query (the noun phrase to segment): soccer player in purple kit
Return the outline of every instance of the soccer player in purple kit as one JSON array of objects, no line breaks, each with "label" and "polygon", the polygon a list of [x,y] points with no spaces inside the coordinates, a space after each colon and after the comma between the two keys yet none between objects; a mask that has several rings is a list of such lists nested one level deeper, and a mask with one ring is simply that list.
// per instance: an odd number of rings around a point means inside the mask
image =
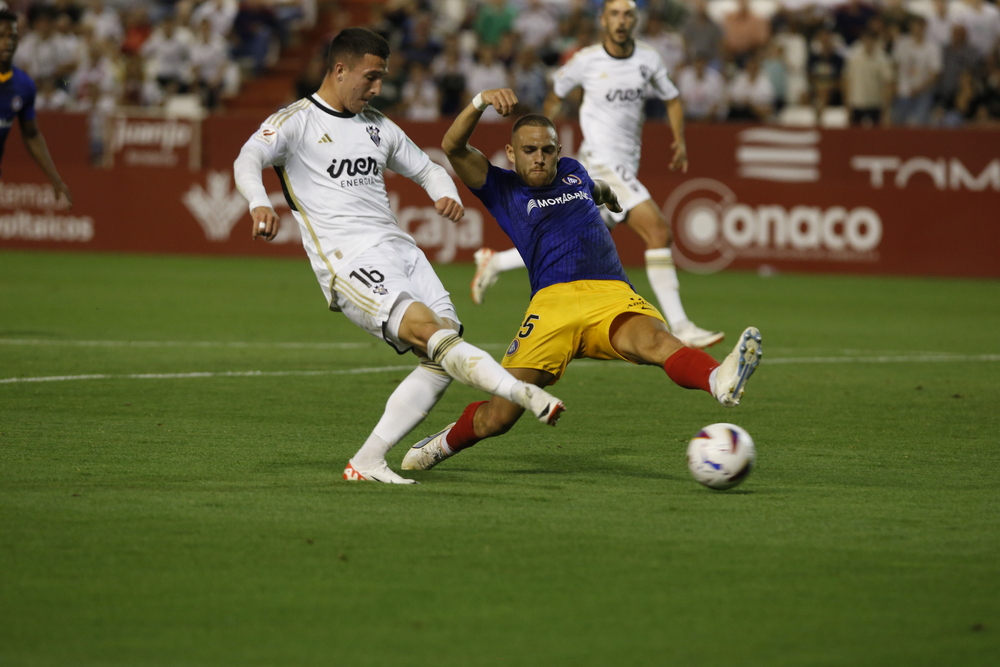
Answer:
[{"label": "soccer player in purple kit", "polygon": [[[605,181],[593,180],[579,161],[558,157],[561,149],[553,122],[543,115],[531,114],[520,118],[513,126],[511,144],[506,147],[507,156],[514,165],[514,171],[498,168],[468,142],[485,109],[491,105],[503,116],[509,115],[518,101],[510,89],[484,90],[458,116],[444,137],[442,147],[457,175],[483,203],[525,259],[533,294],[523,323],[501,363],[515,378],[544,388],[559,379],[573,358],[620,359],[636,364],[660,366],[678,386],[710,392],[724,407],[738,406],[746,383],[761,359],[761,336],[757,329],[749,326],[721,365],[704,351],[686,346],[669,331],[661,313],[633,290],[621,265],[615,245],[597,207],[605,204],[612,212],[622,210],[616,195]],[[495,395],[491,400],[470,403],[456,422],[412,446],[401,463],[404,470],[425,470],[481,440],[508,432],[524,411],[522,407]]]},{"label": "soccer player in purple kit", "polygon": [[36,93],[35,83],[28,74],[12,65],[14,54],[18,45],[18,19],[15,13],[0,9],[0,162],[6,141],[16,119],[18,119],[24,143],[29,153],[51,182],[58,201],[70,206],[72,201],[69,189],[59,175],[49,153],[43,136],[36,122],[34,105]]}]

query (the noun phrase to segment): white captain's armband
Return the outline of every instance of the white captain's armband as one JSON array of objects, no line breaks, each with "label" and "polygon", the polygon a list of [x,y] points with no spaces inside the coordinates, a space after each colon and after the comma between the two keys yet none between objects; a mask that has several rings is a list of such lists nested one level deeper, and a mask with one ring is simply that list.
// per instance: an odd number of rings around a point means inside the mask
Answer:
[{"label": "white captain's armband", "polygon": [[261,142],[269,146],[275,143],[277,136],[277,128],[270,125],[262,125],[259,131],[253,135],[253,139]]}]

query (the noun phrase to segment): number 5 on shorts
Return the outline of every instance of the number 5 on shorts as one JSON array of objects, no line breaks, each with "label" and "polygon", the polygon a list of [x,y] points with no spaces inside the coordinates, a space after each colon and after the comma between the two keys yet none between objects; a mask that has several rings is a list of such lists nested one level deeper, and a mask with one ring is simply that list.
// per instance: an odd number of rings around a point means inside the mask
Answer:
[{"label": "number 5 on shorts", "polygon": [[527,338],[532,332],[534,328],[533,320],[540,320],[539,316],[533,314],[529,314],[523,324],[518,334],[518,338]]}]

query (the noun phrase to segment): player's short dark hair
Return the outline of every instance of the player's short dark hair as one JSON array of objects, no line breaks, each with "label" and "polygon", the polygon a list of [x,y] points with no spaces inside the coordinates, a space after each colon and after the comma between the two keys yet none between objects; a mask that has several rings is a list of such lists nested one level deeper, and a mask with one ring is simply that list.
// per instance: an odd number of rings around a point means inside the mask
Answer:
[{"label": "player's short dark hair", "polygon": [[0,9],[0,22],[11,22],[18,23],[18,18],[16,14],[6,9]]},{"label": "player's short dark hair", "polygon": [[332,70],[338,61],[352,64],[366,55],[371,54],[383,59],[388,59],[390,52],[389,44],[382,36],[370,30],[363,28],[347,28],[338,33],[330,43],[327,53],[327,69]]},{"label": "player's short dark hair", "polygon": [[556,131],[556,127],[553,121],[549,118],[543,115],[534,113],[522,116],[516,121],[512,129],[512,137],[521,127],[530,126],[546,127]]}]

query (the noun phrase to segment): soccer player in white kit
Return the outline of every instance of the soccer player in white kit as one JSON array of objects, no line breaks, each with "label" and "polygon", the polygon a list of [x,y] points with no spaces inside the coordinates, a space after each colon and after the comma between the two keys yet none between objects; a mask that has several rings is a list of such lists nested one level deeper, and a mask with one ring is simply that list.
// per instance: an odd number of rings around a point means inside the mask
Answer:
[{"label": "soccer player in white kit", "polygon": [[[686,171],[688,163],[684,132],[683,106],[677,88],[670,80],[663,59],[652,47],[631,37],[638,21],[634,0],[605,0],[600,18],[604,34],[602,43],[582,49],[554,74],[553,87],[545,104],[545,115],[553,119],[558,118],[564,97],[580,86],[584,93],[580,113],[580,123],[584,138],[578,158],[592,177],[610,183],[624,211],[618,214],[602,209],[607,225],[612,226],[624,221],[640,236],[647,246],[645,254],[648,278],[673,334],[689,347],[704,348],[724,339],[724,333],[701,329],[688,319],[679,295],[679,283],[671,252],[672,232],[662,213],[638,178],[645,101],[649,93],[665,100],[674,140],[670,169]],[[503,271],[525,267],[516,249],[499,252],[484,248],[476,252],[477,271],[472,283],[472,299],[481,304],[485,291]]]},{"label": "soccer player in white kit", "polygon": [[313,269],[332,311],[340,311],[365,331],[389,344],[399,354],[413,350],[422,361],[390,396],[383,415],[370,436],[346,466],[344,479],[404,484],[414,482],[391,471],[385,460],[386,452],[427,416],[453,378],[470,386],[508,399],[533,412],[541,422],[554,425],[565,405],[538,387],[517,380],[488,355],[460,338],[461,327],[450,297],[412,237],[401,230],[391,211],[384,181],[386,167],[417,182],[430,194],[438,213],[455,222],[465,214],[453,180],[406,136],[398,126],[367,104],[378,93],[387,70],[389,44],[378,34],[358,27],[341,31],[330,44],[325,79],[317,92],[270,116],[243,147],[234,167],[237,187],[250,204],[254,238],[274,239],[280,222],[272,207],[261,176],[262,169],[273,165],[300,230]]}]

